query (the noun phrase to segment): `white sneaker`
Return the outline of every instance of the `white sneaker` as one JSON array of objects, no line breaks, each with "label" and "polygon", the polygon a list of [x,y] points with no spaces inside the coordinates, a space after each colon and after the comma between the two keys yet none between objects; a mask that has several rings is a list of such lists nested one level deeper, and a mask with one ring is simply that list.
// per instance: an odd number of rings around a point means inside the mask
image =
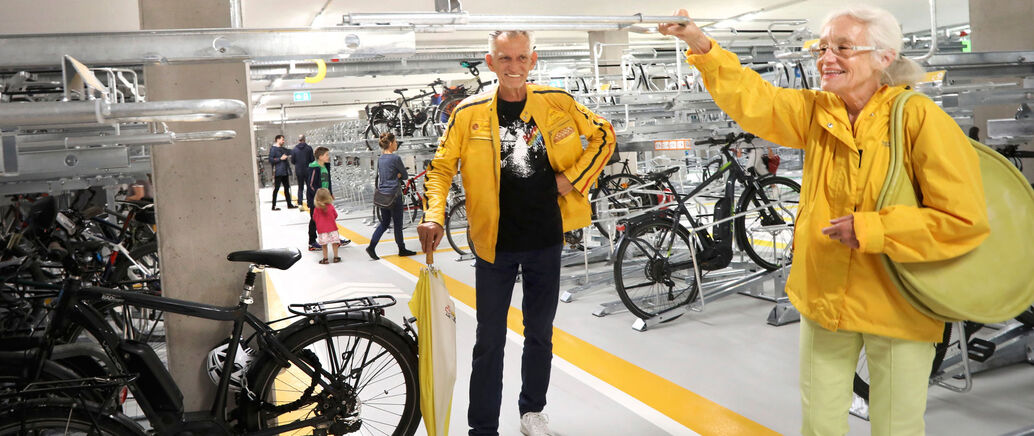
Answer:
[{"label": "white sneaker", "polygon": [[528,436],[554,436],[554,433],[548,428],[548,418],[544,413],[528,412],[521,416],[521,433]]}]

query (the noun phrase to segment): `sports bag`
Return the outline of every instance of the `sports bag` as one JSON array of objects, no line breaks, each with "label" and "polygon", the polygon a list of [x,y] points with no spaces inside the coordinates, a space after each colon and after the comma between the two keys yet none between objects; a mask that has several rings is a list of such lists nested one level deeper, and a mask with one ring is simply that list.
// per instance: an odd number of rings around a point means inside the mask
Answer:
[{"label": "sports bag", "polygon": [[[1034,233],[1034,191],[1020,172],[997,152],[978,142],[970,140],[979,157],[981,175],[988,212],[990,235],[977,247],[964,255],[950,259],[931,262],[898,263],[883,255],[884,266],[901,293],[918,310],[934,318],[950,322],[968,320],[984,323],[1001,322],[1016,316],[1031,306],[1034,301],[1034,270],[1030,267],[1034,254],[1034,244],[1029,244],[1029,236]],[[903,166],[904,140],[903,110],[906,100],[920,93],[911,90],[898,96],[892,108],[890,123],[891,161],[876,206],[877,210],[893,205],[920,206],[913,187]]]}]

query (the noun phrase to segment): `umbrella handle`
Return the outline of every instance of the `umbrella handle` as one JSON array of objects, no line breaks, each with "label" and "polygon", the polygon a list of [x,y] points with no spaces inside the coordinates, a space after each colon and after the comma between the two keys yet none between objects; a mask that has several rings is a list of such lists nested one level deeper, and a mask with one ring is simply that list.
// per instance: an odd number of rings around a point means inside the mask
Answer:
[{"label": "umbrella handle", "polygon": [[434,261],[433,256],[434,258],[434,254],[433,251],[429,251],[425,253],[425,262],[428,266],[433,265]]}]

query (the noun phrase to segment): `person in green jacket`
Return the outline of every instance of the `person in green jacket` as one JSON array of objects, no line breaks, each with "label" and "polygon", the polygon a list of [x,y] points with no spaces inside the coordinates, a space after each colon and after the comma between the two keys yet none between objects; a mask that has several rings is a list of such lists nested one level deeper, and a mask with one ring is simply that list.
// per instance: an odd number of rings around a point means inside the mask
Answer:
[{"label": "person in green jacket", "polygon": [[[316,191],[321,188],[328,189],[333,196],[329,167],[329,162],[330,158],[329,149],[321,146],[316,149],[314,153],[315,159],[308,167],[309,172],[307,186],[307,204],[309,209],[310,217],[308,232],[308,247],[309,251],[317,251],[321,250],[321,246],[316,242],[316,225],[313,217],[314,199]],[[341,238],[341,246],[351,243],[351,240]]]}]

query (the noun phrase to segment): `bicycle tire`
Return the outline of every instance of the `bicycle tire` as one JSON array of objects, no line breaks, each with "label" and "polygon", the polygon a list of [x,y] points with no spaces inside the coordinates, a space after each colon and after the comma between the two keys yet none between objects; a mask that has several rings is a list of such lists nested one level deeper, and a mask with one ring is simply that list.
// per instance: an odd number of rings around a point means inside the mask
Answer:
[{"label": "bicycle tire", "polygon": [[[466,255],[471,253],[469,239],[467,238],[469,225],[466,214],[465,198],[460,198],[451,208],[446,218],[445,228],[447,240],[454,251],[461,256]],[[462,232],[462,236],[455,234],[458,232]]]},{"label": "bicycle tire", "polygon": [[442,136],[446,130],[453,111],[466,97],[465,95],[457,95],[444,99],[440,104],[436,106],[432,114],[432,118],[429,122],[433,127],[433,133],[437,136]]},{"label": "bicycle tire", "polygon": [[[601,191],[607,193],[608,198],[608,205],[617,208],[627,209],[631,211],[649,208],[658,205],[657,196],[641,193],[632,193],[628,195],[615,195],[635,185],[642,185],[646,183],[641,177],[628,173],[619,173],[602,177],[597,183],[597,187],[590,192],[590,198],[595,199]],[[593,224],[605,238],[609,238],[609,234],[606,229],[599,221],[597,210],[598,201],[590,201]]]},{"label": "bicycle tire", "polygon": [[[768,202],[776,199],[782,203],[767,209],[762,209],[734,219],[736,241],[740,249],[746,253],[751,260],[761,267],[770,270],[778,269],[790,260],[792,253],[795,220],[799,209],[800,185],[790,179],[782,177],[766,177],[756,181]],[[751,186],[740,196],[736,210],[736,214],[765,205],[756,187]],[[766,258],[765,252],[772,254]],[[768,238],[758,237],[767,234]],[[753,229],[759,230],[757,235]],[[774,209],[775,215],[771,214]]]},{"label": "bicycle tire", "polygon": [[33,434],[90,435],[133,436],[148,434],[140,426],[120,413],[103,412],[94,406],[79,404],[75,402],[61,402],[49,401],[24,403],[6,408],[0,415],[0,436]]},{"label": "bicycle tire", "polygon": [[[361,426],[375,429],[377,434],[391,434],[397,436],[409,436],[415,433],[420,423],[418,369],[416,346],[387,325],[352,319],[337,319],[309,325],[283,338],[283,345],[296,354],[308,349],[319,361],[322,369],[342,376],[332,382],[359,388],[354,396],[342,401],[358,401]],[[282,405],[299,399],[297,392],[310,385],[309,378],[289,364],[281,364],[279,358],[266,353],[249,372],[249,385],[258,399]],[[278,425],[277,420],[304,420],[316,415],[319,402],[307,405],[304,409],[286,412],[280,415],[261,407],[259,401],[246,401],[246,395],[241,393],[241,419],[248,430],[254,431]],[[401,400],[403,404],[397,414],[398,422],[392,432],[373,426],[386,424],[390,421],[384,418],[376,420],[369,417],[381,413],[392,414]],[[358,366],[350,365],[351,357],[357,357],[357,350],[364,356],[374,355],[373,360],[360,362]],[[368,379],[361,369],[372,366],[376,369]],[[345,347],[333,343],[339,338],[345,338]],[[398,373],[386,368],[394,362],[398,367]],[[303,429],[283,434],[307,434]],[[323,393],[313,392],[314,398],[320,398]],[[387,399],[388,403],[377,403],[378,399]],[[383,375],[387,380],[373,380]],[[336,405],[341,399],[333,399]],[[364,430],[360,428],[346,433]]]},{"label": "bicycle tire", "polygon": [[399,108],[397,105],[385,103],[372,107],[369,114],[369,118],[367,130],[372,138],[378,139],[382,133],[401,130],[401,126],[398,126],[398,118]]},{"label": "bicycle tire", "polygon": [[[859,361],[853,381],[853,393],[868,403],[870,392],[869,376],[867,368],[867,357],[863,348],[859,356]],[[935,345],[935,353],[931,368],[931,378],[940,371],[943,362],[948,350],[952,344],[951,340],[953,336],[953,332],[952,323],[946,323],[942,336],[942,341]],[[966,330],[966,340],[968,341],[975,331],[968,328]]]},{"label": "bicycle tire", "polygon": [[[699,293],[699,289],[693,277],[693,267],[679,271],[670,271],[670,261],[684,261],[691,260],[689,231],[679,224],[675,225],[676,237],[669,240],[672,224],[670,220],[655,218],[628,228],[623,236],[616,252],[614,264],[614,275],[616,290],[622,302],[633,314],[642,319],[648,319],[689,303],[696,299]],[[663,281],[672,279],[686,282],[686,286],[676,289]]]}]

